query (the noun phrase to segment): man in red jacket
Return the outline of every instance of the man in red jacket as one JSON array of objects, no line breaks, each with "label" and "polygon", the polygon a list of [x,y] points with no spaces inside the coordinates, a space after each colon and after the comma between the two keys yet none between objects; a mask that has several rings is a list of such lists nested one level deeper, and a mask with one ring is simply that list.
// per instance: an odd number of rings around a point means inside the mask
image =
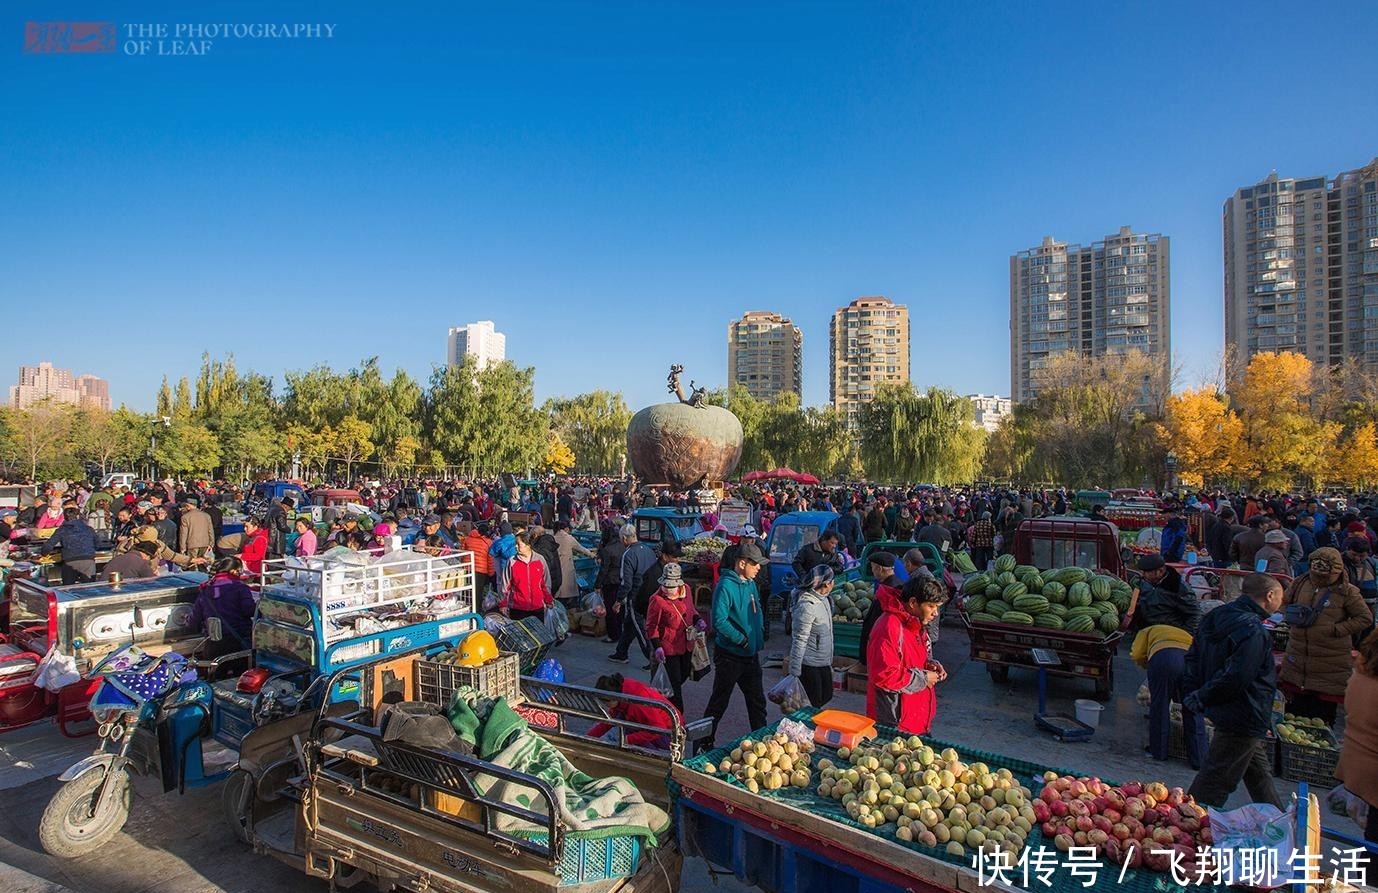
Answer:
[{"label": "man in red jacket", "polygon": [[[669,750],[669,732],[673,727],[669,710],[682,722],[682,715],[664,695],[647,684],[631,679],[624,679],[621,674],[615,673],[599,677],[595,685],[597,689],[659,702],[665,705],[669,711],[641,704],[624,701],[611,697],[603,699],[612,704],[610,715],[614,718],[663,729],[665,733],[638,730],[626,732],[626,743],[652,749]],[[589,730],[590,737],[601,737],[614,729],[610,723],[598,723]]]},{"label": "man in red jacket", "polygon": [[244,539],[239,557],[243,564],[246,574],[255,576],[260,574],[263,562],[267,555],[268,547],[268,532],[262,525],[261,520],[250,517],[244,521]]},{"label": "man in red jacket", "polygon": [[888,587],[878,587],[876,597],[883,609],[867,644],[868,691],[867,698],[867,716],[910,735],[928,735],[936,709],[935,685],[947,677],[940,663],[930,659],[926,625],[934,621],[947,597],[946,587],[935,579],[918,577],[910,580],[898,594]]}]

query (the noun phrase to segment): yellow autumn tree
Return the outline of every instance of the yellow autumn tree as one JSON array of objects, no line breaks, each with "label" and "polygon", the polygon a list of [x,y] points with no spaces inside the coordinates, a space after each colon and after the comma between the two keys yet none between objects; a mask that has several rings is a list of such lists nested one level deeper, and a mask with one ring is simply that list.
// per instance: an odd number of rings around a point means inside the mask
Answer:
[{"label": "yellow autumn tree", "polygon": [[1372,422],[1366,422],[1344,435],[1336,437],[1325,454],[1325,466],[1319,476],[1325,483],[1338,484],[1349,484],[1362,489],[1369,489],[1378,483],[1378,427]]},{"label": "yellow autumn tree", "polygon": [[574,453],[557,432],[551,430],[548,435],[544,458],[544,465],[547,470],[558,475],[565,474],[575,463]]},{"label": "yellow autumn tree", "polygon": [[1315,386],[1314,366],[1304,354],[1263,352],[1252,356],[1243,374],[1232,389],[1231,398],[1243,425],[1243,437],[1239,468],[1241,476],[1267,489],[1285,489],[1304,479],[1312,479],[1322,471],[1321,463],[1329,445],[1338,435],[1338,426],[1322,422],[1311,414],[1309,402]]},{"label": "yellow autumn tree", "polygon": [[1223,396],[1211,389],[1202,388],[1171,395],[1166,402],[1164,422],[1157,424],[1157,433],[1166,448],[1178,457],[1180,479],[1184,485],[1199,487],[1210,481],[1231,477],[1236,472],[1236,460],[1243,432],[1243,422],[1228,406]]}]

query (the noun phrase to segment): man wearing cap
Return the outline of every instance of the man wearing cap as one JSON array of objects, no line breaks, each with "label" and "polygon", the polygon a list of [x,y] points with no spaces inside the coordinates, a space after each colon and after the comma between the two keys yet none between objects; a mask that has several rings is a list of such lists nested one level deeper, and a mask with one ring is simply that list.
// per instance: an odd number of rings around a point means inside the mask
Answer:
[{"label": "man wearing cap", "polygon": [[713,594],[712,612],[715,646],[713,688],[704,714],[713,719],[713,733],[710,737],[710,749],[719,724],[728,707],[734,687],[739,688],[745,700],[750,728],[756,730],[766,725],[766,706],[759,655],[763,642],[763,611],[755,581],[765,557],[755,542],[747,539],[738,547],[732,567],[722,571]]},{"label": "man wearing cap", "polygon": [[878,550],[871,554],[868,560],[870,571],[876,585],[876,595],[863,621],[860,637],[860,662],[864,664],[866,660],[868,639],[875,624],[880,618],[882,613],[880,593],[882,589],[889,589],[892,598],[898,599],[900,585],[895,575],[896,557],[891,553]]},{"label": "man wearing cap", "polygon": [[198,496],[190,495],[184,500],[185,505],[178,522],[177,550],[195,558],[210,557],[215,542],[214,527],[210,515],[200,509]]},{"label": "man wearing cap", "polygon": [[1291,575],[1291,566],[1288,559],[1289,540],[1286,533],[1280,529],[1270,529],[1264,535],[1264,545],[1255,553],[1253,570],[1270,574]]},{"label": "man wearing cap", "polygon": [[1137,566],[1142,575],[1139,582],[1140,593],[1134,615],[1135,628],[1141,629],[1156,625],[1169,625],[1194,635],[1200,620],[1201,612],[1199,602],[1189,587],[1184,587],[1181,576],[1175,569],[1168,566],[1161,555],[1144,555],[1138,559]]},{"label": "man wearing cap", "polygon": [[123,580],[148,579],[157,575],[157,567],[155,559],[160,549],[160,543],[151,541],[140,541],[130,550],[113,557],[102,569],[100,580],[109,581],[117,577]]},{"label": "man wearing cap", "polygon": [[8,542],[17,522],[18,514],[17,510],[10,508],[6,508],[0,511],[0,545]]}]

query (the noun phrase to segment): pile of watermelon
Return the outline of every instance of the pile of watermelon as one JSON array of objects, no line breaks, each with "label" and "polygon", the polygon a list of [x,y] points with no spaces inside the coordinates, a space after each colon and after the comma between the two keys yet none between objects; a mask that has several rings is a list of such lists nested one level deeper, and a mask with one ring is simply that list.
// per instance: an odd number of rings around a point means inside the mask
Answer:
[{"label": "pile of watermelon", "polygon": [[861,623],[869,610],[874,597],[874,582],[855,581],[841,583],[833,591],[834,622],[842,622]]},{"label": "pile of watermelon", "polygon": [[1118,630],[1130,604],[1132,591],[1128,583],[1118,577],[1095,574],[1084,568],[1074,567],[1044,570],[1018,564],[1013,555],[1002,555],[996,560],[993,574],[977,573],[967,578],[962,589],[968,614],[973,622],[1002,623],[1086,633],[1110,634]]}]

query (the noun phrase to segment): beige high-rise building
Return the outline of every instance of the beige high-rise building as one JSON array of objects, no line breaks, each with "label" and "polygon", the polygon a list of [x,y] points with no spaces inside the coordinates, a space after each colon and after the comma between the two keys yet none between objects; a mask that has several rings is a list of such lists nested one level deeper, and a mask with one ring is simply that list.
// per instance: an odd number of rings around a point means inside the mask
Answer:
[{"label": "beige high-rise building", "polygon": [[1332,179],[1321,176],[1301,179],[1279,178],[1275,172],[1253,186],[1241,188],[1223,204],[1225,334],[1227,347],[1234,358],[1243,362],[1260,351],[1294,351],[1304,354],[1318,365],[1335,366],[1352,357],[1378,370],[1378,162],[1377,158],[1362,168],[1341,173]]},{"label": "beige high-rise building", "polygon": [[844,412],[848,425],[855,428],[859,421],[860,405],[874,398],[877,386],[889,382],[904,383],[910,381],[910,329],[908,308],[880,296],[858,298],[833,314],[830,332],[830,399],[834,407]]},{"label": "beige high-rise building", "polygon": [[[1096,357],[1137,349],[1151,356],[1170,359],[1170,256],[1168,236],[1138,233],[1125,226],[1116,234],[1087,246],[1070,244],[1045,237],[1040,246],[1010,256],[1010,331],[1011,397],[1017,404],[1036,397],[1038,374],[1051,356],[1069,351]],[[1145,395],[1145,403],[1153,403],[1164,395]]]},{"label": "beige high-rise building", "polygon": [[784,391],[802,395],[802,332],[786,317],[770,311],[748,311],[741,319],[730,322],[728,332],[728,382],[741,384],[757,399],[770,400]]},{"label": "beige high-rise building", "polygon": [[19,384],[10,387],[10,404],[19,409],[26,409],[44,400],[106,410],[110,410],[110,399],[107,381],[91,374],[76,376],[69,370],[55,367],[50,362],[41,362],[36,366],[20,366]]}]

